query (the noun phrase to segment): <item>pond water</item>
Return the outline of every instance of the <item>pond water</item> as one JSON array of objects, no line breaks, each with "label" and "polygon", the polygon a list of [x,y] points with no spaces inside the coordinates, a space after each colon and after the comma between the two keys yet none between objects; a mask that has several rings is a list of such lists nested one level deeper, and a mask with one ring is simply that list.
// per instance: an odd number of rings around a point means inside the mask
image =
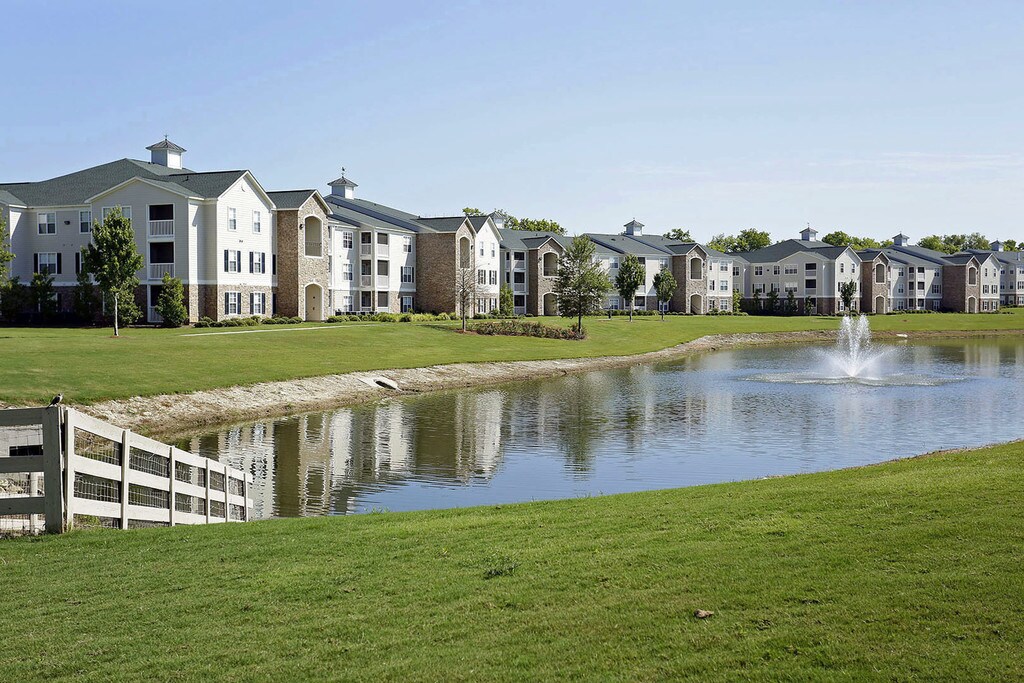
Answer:
[{"label": "pond water", "polygon": [[724,351],[674,362],[504,385],[399,398],[337,410],[263,421],[181,441],[178,446],[250,471],[254,476],[257,517],[318,515],[456,507],[596,495],[755,478],[860,465],[947,448],[981,445],[1024,437],[1024,340],[1019,338],[891,344],[885,383],[808,382],[801,379],[821,361],[821,347],[781,347]]}]

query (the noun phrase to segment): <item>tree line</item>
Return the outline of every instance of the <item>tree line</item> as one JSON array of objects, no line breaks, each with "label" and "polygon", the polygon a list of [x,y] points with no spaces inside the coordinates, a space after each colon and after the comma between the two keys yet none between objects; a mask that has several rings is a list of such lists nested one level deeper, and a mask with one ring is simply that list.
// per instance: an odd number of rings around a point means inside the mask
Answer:
[{"label": "tree line", "polygon": [[[751,228],[742,230],[736,235],[721,233],[714,236],[706,243],[710,248],[726,253],[745,252],[763,248],[779,241],[773,242],[768,232]],[[968,234],[929,235],[919,240],[917,246],[949,254],[971,249],[990,250],[992,242],[979,231]],[[834,246],[850,247],[856,250],[885,248],[894,245],[892,240],[877,240],[873,238],[853,235],[841,230],[836,230],[825,235],[821,241]],[[664,233],[664,237],[684,242],[695,242],[689,229],[676,228]],[[1024,243],[1011,239],[1001,241],[1004,251],[1018,251],[1024,248]]]}]

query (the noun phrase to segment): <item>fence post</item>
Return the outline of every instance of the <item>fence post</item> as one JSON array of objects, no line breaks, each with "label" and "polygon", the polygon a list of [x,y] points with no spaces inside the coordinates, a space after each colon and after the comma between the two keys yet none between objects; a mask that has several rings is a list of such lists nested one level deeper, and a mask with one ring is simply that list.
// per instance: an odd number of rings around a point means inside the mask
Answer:
[{"label": "fence post", "polygon": [[250,521],[250,513],[248,500],[249,488],[248,484],[249,476],[248,472],[243,471],[242,484],[243,506],[243,521]]},{"label": "fence post", "polygon": [[175,460],[174,447],[170,446],[168,450],[169,456],[169,473],[170,477],[169,486],[169,523],[171,527],[175,526],[176,498],[176,465]]},{"label": "fence post", "polygon": [[225,515],[225,522],[231,522],[230,511],[230,475],[229,473],[230,469],[226,464],[222,464],[224,475],[224,493]]},{"label": "fence post", "polygon": [[121,499],[121,530],[128,530],[128,512],[129,490],[130,439],[128,430],[122,430],[122,464]]},{"label": "fence post", "polygon": [[206,517],[206,523],[209,524],[211,520],[211,501],[210,497],[211,491],[211,471],[210,467],[211,461],[208,457],[205,463],[205,473],[206,495],[205,505]]},{"label": "fence post", "polygon": [[71,455],[75,454],[75,411],[71,409],[65,409],[65,438],[64,461],[64,473],[65,497],[64,504],[65,528],[69,530],[74,527],[74,513],[73,508],[75,473]]},{"label": "fence post", "polygon": [[50,407],[43,411],[42,425],[43,439],[44,471],[44,504],[45,526],[46,531],[50,533],[62,533],[64,525],[62,494],[63,495],[61,457],[61,407]]}]

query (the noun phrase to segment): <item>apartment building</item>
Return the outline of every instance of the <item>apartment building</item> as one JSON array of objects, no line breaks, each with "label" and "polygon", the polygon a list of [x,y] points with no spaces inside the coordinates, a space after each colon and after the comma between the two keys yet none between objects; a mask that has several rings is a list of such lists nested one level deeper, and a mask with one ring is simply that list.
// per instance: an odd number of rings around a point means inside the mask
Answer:
[{"label": "apartment building", "polygon": [[[995,283],[988,281],[989,291],[984,291],[989,267],[999,270],[999,281],[998,285],[999,305],[1018,306],[1024,305],[1024,252],[1017,251],[1011,252],[1004,251],[1002,242],[996,241],[991,244],[991,250],[968,250],[963,253],[968,253],[978,258],[983,280],[981,294],[984,299],[987,292],[990,296]],[[989,306],[993,305],[990,300]]]},{"label": "apartment building", "polygon": [[500,237],[492,216],[425,217],[355,197],[356,184],[343,176],[330,183],[331,191],[325,199],[330,208],[331,234],[331,307],[334,312],[460,312],[458,289],[467,287],[464,273],[471,272],[471,314],[498,309],[501,277]]},{"label": "apartment building", "polygon": [[161,322],[155,309],[165,273],[182,280],[190,322],[205,316],[214,319],[279,313],[318,321],[324,318],[329,280],[328,205],[315,189],[268,193],[249,170],[199,172],[183,166],[184,148],[166,139],[148,147],[151,160],[122,159],[44,181],[0,184],[0,206],[15,257],[11,273],[27,283],[36,272],[52,275],[60,310],[70,311],[73,287],[81,267],[81,251],[91,240],[94,221],[102,221],[111,210],[118,207],[134,227],[137,248],[144,258],[135,299],[144,312],[144,322]]},{"label": "apartment building", "polygon": [[850,247],[837,247],[817,240],[817,232],[809,227],[800,232],[800,239],[791,239],[754,251],[741,253],[745,270],[743,297],[751,305],[763,305],[770,292],[775,292],[780,301],[787,301],[791,293],[798,306],[812,313],[831,315],[845,312],[838,290],[842,283],[851,281],[857,283],[857,291],[853,301],[853,310],[859,310],[861,300],[862,258]]}]

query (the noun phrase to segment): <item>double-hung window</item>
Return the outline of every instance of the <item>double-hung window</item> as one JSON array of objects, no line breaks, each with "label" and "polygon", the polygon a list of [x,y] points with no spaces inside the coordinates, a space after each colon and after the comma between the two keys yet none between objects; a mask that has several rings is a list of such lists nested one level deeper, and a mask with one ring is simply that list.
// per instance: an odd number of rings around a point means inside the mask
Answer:
[{"label": "double-hung window", "polygon": [[250,294],[250,315],[264,315],[266,312],[266,294],[254,292]]},{"label": "double-hung window", "polygon": [[401,266],[401,283],[411,283],[415,282],[415,270],[413,266]]},{"label": "double-hung window", "polygon": [[92,214],[91,210],[79,211],[79,217],[80,233],[92,233]]},{"label": "double-hung window", "polygon": [[490,270],[488,273],[488,285],[498,285],[498,271],[494,270]]},{"label": "double-hung window", "polygon": [[780,274],[780,266],[778,265],[774,265],[773,268],[773,275],[777,275],[776,276]]},{"label": "double-hung window", "polygon": [[266,254],[262,252],[250,252],[250,273],[257,274],[262,274],[266,272],[266,262],[265,258]]},{"label": "double-hung window", "polygon": [[485,285],[487,282],[487,271],[483,269],[478,269],[478,279],[477,281],[478,285]]},{"label": "double-hung window", "polygon": [[755,266],[754,269],[754,275],[757,276],[762,276],[763,274],[763,266]]},{"label": "double-hung window", "polygon": [[38,234],[42,235],[49,234],[56,234],[56,213],[50,212],[48,213],[39,213],[37,221],[38,225]]},{"label": "double-hung window", "polygon": [[236,250],[224,250],[224,269],[226,273],[240,273],[241,256],[241,252]]},{"label": "double-hung window", "polygon": [[401,312],[411,312],[413,309],[413,296],[401,296]]},{"label": "double-hung window", "polygon": [[108,214],[116,209],[120,209],[122,216],[131,223],[132,219],[132,210],[131,206],[119,206],[117,207],[104,207],[101,211],[101,219],[105,220]]},{"label": "double-hung window", "polygon": [[237,231],[237,210],[234,208],[228,208],[227,210],[228,230],[233,231]]},{"label": "double-hung window", "polygon": [[351,282],[354,278],[353,269],[353,264],[350,262],[346,262],[342,264],[342,280]]},{"label": "double-hung window", "polygon": [[258,210],[254,210],[252,218],[252,233],[261,233],[261,212]]},{"label": "double-hung window", "polygon": [[352,249],[353,245],[353,233],[349,231],[345,231],[341,233],[342,237],[342,249]]},{"label": "double-hung window", "polygon": [[240,292],[225,292],[225,306],[224,311],[226,315],[236,315],[240,313]]},{"label": "double-hung window", "polygon": [[45,252],[36,254],[35,272],[40,274],[49,275],[59,274],[60,270],[59,266],[60,258],[58,253]]},{"label": "double-hung window", "polygon": [[403,236],[402,241],[402,253],[412,253],[412,242],[411,237],[407,236]]}]

